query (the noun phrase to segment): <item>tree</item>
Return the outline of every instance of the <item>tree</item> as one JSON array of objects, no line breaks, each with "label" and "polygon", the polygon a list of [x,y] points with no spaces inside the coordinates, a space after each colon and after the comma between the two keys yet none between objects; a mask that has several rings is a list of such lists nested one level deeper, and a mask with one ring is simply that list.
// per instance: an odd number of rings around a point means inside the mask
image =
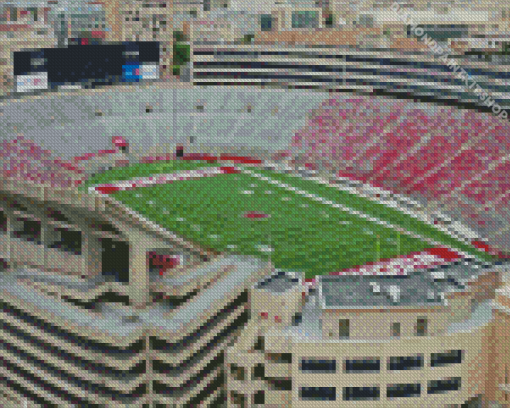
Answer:
[{"label": "tree", "polygon": [[186,44],[181,44],[175,43],[173,47],[173,57],[174,65],[180,66],[185,64],[190,61],[190,45]]},{"label": "tree", "polygon": [[334,19],[333,13],[332,15],[331,13],[327,15],[325,19],[325,25],[328,27],[333,27]]}]

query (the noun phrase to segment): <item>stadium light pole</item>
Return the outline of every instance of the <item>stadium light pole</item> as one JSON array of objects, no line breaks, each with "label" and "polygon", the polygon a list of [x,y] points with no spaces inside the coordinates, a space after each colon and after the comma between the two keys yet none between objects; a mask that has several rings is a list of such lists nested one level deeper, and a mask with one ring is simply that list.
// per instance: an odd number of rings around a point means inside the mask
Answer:
[{"label": "stadium light pole", "polygon": [[397,231],[397,250],[398,254],[397,255],[401,254],[400,253],[400,233],[401,232]]}]

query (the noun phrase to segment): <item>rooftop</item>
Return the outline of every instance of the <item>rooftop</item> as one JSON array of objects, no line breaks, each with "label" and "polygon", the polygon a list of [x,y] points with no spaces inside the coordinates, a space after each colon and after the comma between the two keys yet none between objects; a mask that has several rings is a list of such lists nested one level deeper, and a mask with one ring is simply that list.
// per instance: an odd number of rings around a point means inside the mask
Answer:
[{"label": "rooftop", "polygon": [[255,288],[257,289],[270,291],[271,292],[281,293],[289,291],[290,289],[299,285],[301,279],[296,273],[283,271],[279,270],[277,273],[256,284]]},{"label": "rooftop", "polygon": [[319,302],[323,309],[346,307],[354,307],[358,308],[371,307],[438,305],[442,303],[445,293],[465,288],[467,282],[474,279],[483,271],[495,269],[493,265],[469,261],[462,261],[451,264],[413,272],[402,275],[336,275],[322,276],[318,277]]},{"label": "rooftop", "polygon": [[[307,302],[303,309],[301,322],[299,324],[282,328],[278,327],[272,327],[266,334],[270,336],[287,336],[291,337],[294,343],[308,342],[333,343],[341,342],[356,343],[367,343],[388,342],[393,340],[386,339],[382,340],[366,339],[345,339],[323,338],[321,324],[321,311],[318,300],[318,295],[314,294],[309,297]],[[492,318],[492,301],[488,300],[480,303],[473,311],[469,318],[461,322],[455,323],[451,323],[447,328],[446,335],[453,334],[464,331],[469,332],[488,323]]]}]

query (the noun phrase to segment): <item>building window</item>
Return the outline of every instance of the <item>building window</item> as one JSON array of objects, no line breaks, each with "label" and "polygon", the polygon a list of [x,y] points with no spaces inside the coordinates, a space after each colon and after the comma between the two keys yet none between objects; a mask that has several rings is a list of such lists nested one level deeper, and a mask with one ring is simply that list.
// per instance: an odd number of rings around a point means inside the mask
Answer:
[{"label": "building window", "polygon": [[415,356],[395,357],[390,357],[388,367],[389,370],[399,371],[402,370],[417,370],[423,368],[424,362],[423,355],[420,354]]},{"label": "building window", "polygon": [[254,394],[253,403],[255,405],[264,405],[265,403],[265,395],[264,391],[260,390],[262,391],[258,391]]},{"label": "building window", "polygon": [[380,396],[380,391],[379,387],[348,387],[343,389],[343,401],[360,401],[379,400]]},{"label": "building window", "polygon": [[265,377],[265,367],[263,364],[259,363],[254,366],[252,370],[252,380],[263,380]]},{"label": "building window", "polygon": [[0,211],[0,233],[6,233],[7,231],[7,217],[3,211]]},{"label": "building window", "polygon": [[318,373],[336,373],[336,360],[328,360],[306,359],[302,359],[300,365],[300,370],[305,372]]},{"label": "building window", "polygon": [[254,345],[254,350],[259,351],[264,351],[264,337],[262,336],[258,336],[256,341]]},{"label": "building window", "polygon": [[292,380],[282,379],[270,378],[266,378],[270,390],[281,391],[291,391],[292,389]]},{"label": "building window", "polygon": [[349,338],[350,336],[350,324],[348,319],[343,319],[339,320],[339,337],[342,338]]},{"label": "building window", "polygon": [[77,255],[81,255],[82,247],[82,236],[80,231],[72,231],[62,228],[57,228],[56,230],[60,235],[60,240],[55,241],[48,247],[52,248],[57,249]]},{"label": "building window", "polygon": [[437,394],[460,390],[461,386],[461,377],[453,377],[451,378],[446,378],[441,380],[437,380],[429,381],[428,386],[428,394]]},{"label": "building window", "polygon": [[318,13],[314,11],[297,11],[292,13],[292,28],[318,28]]},{"label": "building window", "polygon": [[261,27],[261,31],[271,31],[272,27],[272,16],[270,15],[261,15],[261,23],[260,21]]},{"label": "building window", "polygon": [[462,361],[462,357],[463,353],[462,350],[453,350],[448,352],[440,353],[431,353],[431,367],[439,367],[446,366],[452,364],[460,364]]},{"label": "building window", "polygon": [[397,322],[391,324],[391,336],[394,337],[400,337],[401,333],[401,324]]},{"label": "building window", "polygon": [[421,393],[421,384],[393,384],[387,386],[387,398],[393,399],[394,398],[415,397],[419,397]]},{"label": "building window", "polygon": [[287,364],[291,364],[292,362],[292,354],[290,353],[266,353],[266,360],[275,363]]},{"label": "building window", "polygon": [[19,218],[16,220],[22,222],[22,228],[14,231],[12,236],[15,238],[19,238],[25,240],[29,242],[33,242],[38,245],[42,245],[41,238],[41,222],[39,221],[21,218]]},{"label": "building window", "polygon": [[419,317],[417,320],[416,331],[416,335],[419,336],[426,336],[427,334],[428,322],[426,317]]},{"label": "building window", "polygon": [[299,392],[299,396],[301,400],[306,401],[336,401],[336,387],[300,387]]},{"label": "building window", "polygon": [[245,408],[246,406],[246,399],[245,395],[238,393],[234,391],[231,391],[231,401],[233,404],[242,408]]},{"label": "building window", "polygon": [[376,373],[380,371],[380,360],[373,358],[364,358],[366,359],[349,360],[345,360],[344,365],[344,373]]},{"label": "building window", "polygon": [[230,369],[232,377],[236,380],[240,381],[244,381],[245,379],[245,369],[242,367],[240,367],[235,364],[231,364],[231,368]]}]

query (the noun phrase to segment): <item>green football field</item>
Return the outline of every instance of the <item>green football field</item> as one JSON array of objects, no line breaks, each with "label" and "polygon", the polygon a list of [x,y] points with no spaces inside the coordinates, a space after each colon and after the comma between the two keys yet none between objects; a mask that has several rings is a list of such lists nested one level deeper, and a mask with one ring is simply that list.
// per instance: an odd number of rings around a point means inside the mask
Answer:
[{"label": "green football field", "polygon": [[[277,268],[303,272],[307,278],[375,261],[429,248],[431,244],[405,234],[398,235],[397,231],[288,190],[248,174],[225,174],[118,192],[112,196],[165,228],[205,246],[218,251],[253,255],[265,258],[269,256]],[[422,237],[431,238],[455,249],[460,249],[485,260],[492,260],[491,256],[465,244],[436,229],[397,210],[310,180],[251,167],[250,170],[342,205],[401,227]],[[181,170],[218,165],[199,162],[174,162],[138,165],[127,168],[117,168],[88,180],[86,186],[160,173],[169,173]],[[248,218],[243,215],[250,212],[266,213],[269,218]]]}]

